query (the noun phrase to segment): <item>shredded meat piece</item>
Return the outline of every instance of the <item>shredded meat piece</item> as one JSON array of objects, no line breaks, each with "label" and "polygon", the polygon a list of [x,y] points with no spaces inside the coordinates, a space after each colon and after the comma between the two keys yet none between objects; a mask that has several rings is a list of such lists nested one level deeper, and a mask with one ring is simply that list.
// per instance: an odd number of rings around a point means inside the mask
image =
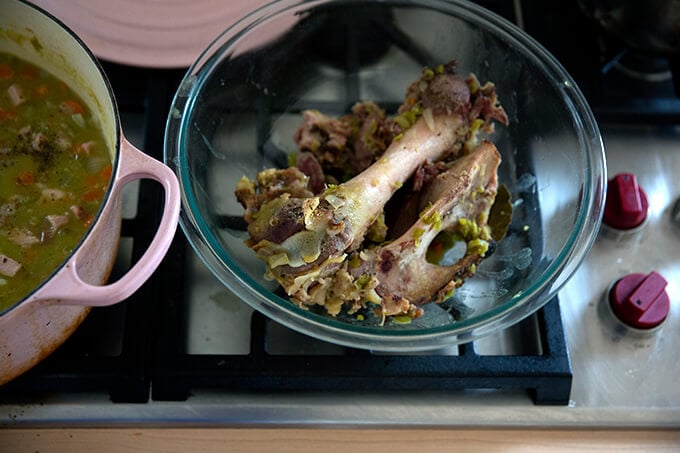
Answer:
[{"label": "shredded meat piece", "polygon": [[309,152],[303,151],[298,155],[296,165],[305,175],[309,177],[309,182],[308,184],[311,191],[315,194],[321,193],[325,186],[325,175],[322,167],[315,155]]},{"label": "shredded meat piece", "polygon": [[387,148],[396,134],[400,131],[386,115],[384,111],[372,102],[360,102],[353,105],[351,113],[337,118],[330,117],[315,110],[303,111],[303,123],[295,135],[295,140],[302,152],[308,152],[315,156],[327,176],[333,178],[332,182],[345,181],[364,170],[374,162]]},{"label": "shredded meat piece", "polygon": [[26,229],[12,228],[8,233],[8,238],[15,243],[21,246],[26,247],[39,243],[41,240],[30,231]]}]

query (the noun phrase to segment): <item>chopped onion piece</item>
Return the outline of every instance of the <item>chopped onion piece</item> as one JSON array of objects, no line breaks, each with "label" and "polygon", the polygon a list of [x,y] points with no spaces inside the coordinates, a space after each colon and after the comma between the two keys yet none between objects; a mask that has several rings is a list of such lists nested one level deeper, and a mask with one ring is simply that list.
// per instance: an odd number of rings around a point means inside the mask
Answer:
[{"label": "chopped onion piece", "polygon": [[434,121],[432,109],[428,107],[423,110],[422,115],[424,120],[430,131],[434,131],[435,129],[435,123]]},{"label": "chopped onion piece", "polygon": [[77,113],[72,115],[71,116],[71,117],[79,126],[83,128],[86,126],[85,121],[82,115],[83,114]]}]

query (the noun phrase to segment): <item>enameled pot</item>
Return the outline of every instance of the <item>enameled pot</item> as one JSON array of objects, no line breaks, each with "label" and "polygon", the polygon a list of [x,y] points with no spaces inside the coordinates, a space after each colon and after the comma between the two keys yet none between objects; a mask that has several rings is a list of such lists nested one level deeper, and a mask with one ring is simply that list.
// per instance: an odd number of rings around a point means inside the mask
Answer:
[{"label": "enameled pot", "polygon": [[[99,120],[111,155],[113,171],[102,206],[86,235],[70,255],[55,272],[28,296],[0,314],[0,386],[28,370],[52,352],[65,341],[86,317],[91,307],[112,305],[129,297],[151,276],[168,250],[176,229],[180,201],[177,179],[168,167],[143,153],[128,142],[122,132],[114,97],[105,75],[97,60],[76,35],[53,17],[36,7],[17,0],[5,0],[0,7],[0,51],[14,54],[49,71],[64,81],[80,95]],[[162,218],[154,238],[143,255],[126,274],[114,282],[106,284],[116,258],[120,234],[122,214],[122,190],[129,182],[141,179],[156,180],[163,188],[165,197]]]}]

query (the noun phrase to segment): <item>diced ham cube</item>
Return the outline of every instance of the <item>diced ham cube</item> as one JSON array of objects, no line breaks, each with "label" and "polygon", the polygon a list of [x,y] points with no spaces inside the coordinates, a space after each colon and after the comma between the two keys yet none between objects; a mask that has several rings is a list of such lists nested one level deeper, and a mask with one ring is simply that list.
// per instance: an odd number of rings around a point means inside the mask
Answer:
[{"label": "diced ham cube", "polygon": [[11,277],[15,276],[17,272],[21,269],[22,265],[18,262],[0,253],[0,274],[5,275],[3,276]]},{"label": "diced ham cube", "polygon": [[74,205],[70,206],[70,210],[77,219],[82,219],[85,212],[84,208],[80,206]]},{"label": "diced ham cube", "polygon": [[47,215],[45,218],[47,222],[47,227],[44,233],[48,237],[52,237],[60,228],[68,223],[69,219],[68,215],[64,215],[58,214],[60,215]]},{"label": "diced ham cube", "polygon": [[47,201],[53,201],[60,200],[66,197],[67,193],[61,190],[57,189],[44,188],[41,192],[43,199]]},{"label": "diced ham cube", "polygon": [[14,82],[7,90],[8,95],[10,100],[15,107],[20,105],[27,101],[27,98],[22,87],[18,84]]},{"label": "diced ham cube", "polygon": [[8,232],[8,238],[13,242],[24,247],[27,247],[39,243],[40,239],[32,234],[29,230],[15,228]]}]

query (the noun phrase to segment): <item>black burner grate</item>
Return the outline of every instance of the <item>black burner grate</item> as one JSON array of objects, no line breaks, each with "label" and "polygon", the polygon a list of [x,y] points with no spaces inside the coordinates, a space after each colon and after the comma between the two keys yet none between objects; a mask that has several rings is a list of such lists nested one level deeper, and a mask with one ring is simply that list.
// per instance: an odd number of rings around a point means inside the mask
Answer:
[{"label": "black burner grate", "polygon": [[177,334],[183,330],[186,299],[181,278],[167,279],[163,275],[182,275],[186,254],[191,252],[184,240],[177,240],[159,274],[159,293],[164,303],[157,305],[156,365],[153,372],[152,399],[162,401],[182,401],[188,399],[192,393],[207,389],[225,392],[243,391],[258,392],[307,391],[321,392],[374,391],[387,392],[429,390],[495,389],[528,391],[536,404],[568,404],[571,387],[572,374],[558,301],[554,299],[536,314],[540,346],[537,352],[524,355],[479,355],[474,342],[458,346],[458,355],[377,355],[367,351],[343,347],[341,354],[269,354],[267,346],[267,324],[272,322],[256,311],[252,314],[250,353],[241,355],[219,354],[202,355],[184,353],[185,338]]},{"label": "black burner grate", "polygon": [[[536,354],[499,356],[488,356],[477,354],[474,343],[458,347],[458,355],[382,355],[345,347],[340,354],[270,354],[267,347],[268,323],[273,323],[257,312],[252,316],[250,353],[241,355],[208,355],[188,354],[184,352],[185,338],[176,334],[182,330],[187,301],[184,293],[183,278],[171,280],[165,278],[159,287],[164,302],[157,312],[158,330],[156,357],[157,362],[152,379],[152,399],[157,400],[186,400],[192,392],[210,388],[225,391],[301,391],[340,392],[361,389],[372,391],[490,389],[529,390],[537,404],[564,404],[568,402],[571,385],[571,369],[558,304],[556,299],[537,315],[540,346]],[[260,49],[257,56],[246,55],[229,63],[231,69],[243,63],[245,74],[262,77],[256,85],[273,86],[267,81],[268,73],[264,68],[278,61],[287,59],[303,46],[312,46],[304,52],[315,55],[316,33],[323,35],[324,49],[335,48],[339,51],[328,57],[320,51],[318,58],[342,69],[346,75],[344,93],[336,102],[327,100],[324,106],[330,112],[344,112],[361,95],[356,74],[363,61],[378,57],[391,46],[397,46],[422,66],[436,63],[426,49],[419,48],[392,23],[390,9],[378,8],[365,13],[342,17],[343,12],[322,10],[318,14],[305,19],[305,27],[300,28],[308,39],[300,40],[299,36],[281,39],[290,51]],[[221,98],[217,111],[209,110],[206,114],[223,115],[222,106],[250,112],[256,107],[260,148],[267,154],[267,140],[272,112],[281,112],[282,106],[270,104],[271,98],[240,106],[236,98],[225,101]],[[170,253],[170,258],[164,262],[169,275],[182,275],[187,257],[187,248],[183,241],[177,241]],[[366,41],[370,35],[371,45],[357,50],[351,44]],[[223,219],[226,225],[238,225],[238,219]],[[356,24],[356,17],[363,17],[367,27]],[[236,74],[234,81],[241,80],[238,70],[232,69],[229,74]],[[352,33],[345,25],[345,20],[353,22]],[[226,75],[217,70],[222,85]],[[319,102],[307,101],[313,103],[308,107],[319,108]],[[289,61],[280,61],[280,65],[294,66]],[[286,90],[279,87],[272,90],[283,94]],[[296,100],[296,108],[307,108]],[[512,15],[514,11],[505,9],[504,14]],[[263,70],[249,69],[260,64]],[[295,75],[295,67],[290,67],[290,73]]]},{"label": "black burner grate", "polygon": [[[680,124],[680,56],[660,55],[639,55],[598,28],[578,7],[578,2],[547,2],[540,0],[521,0],[525,29],[559,59],[584,93],[598,121],[610,123],[645,124]],[[631,64],[630,60],[646,60],[645,66],[660,66],[667,76],[657,77],[637,77],[622,68]]]}]

